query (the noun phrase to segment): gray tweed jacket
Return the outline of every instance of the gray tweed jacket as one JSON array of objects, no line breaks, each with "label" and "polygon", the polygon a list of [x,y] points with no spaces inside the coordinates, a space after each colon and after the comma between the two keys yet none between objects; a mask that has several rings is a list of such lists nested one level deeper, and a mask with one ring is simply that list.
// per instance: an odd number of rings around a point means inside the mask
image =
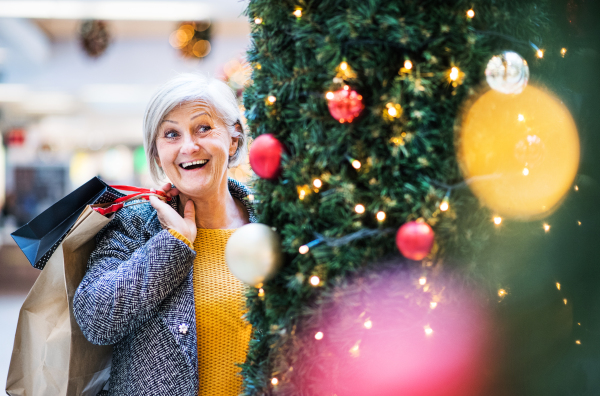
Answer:
[{"label": "gray tweed jacket", "polygon": [[[161,395],[196,396],[198,391],[198,369],[195,308],[192,278],[193,263],[196,253],[181,241],[162,229],[155,210],[148,203],[131,206],[120,210],[113,219],[96,237],[97,246],[89,259],[87,271],[74,297],[74,315],[85,336],[90,342],[100,345],[113,345],[112,365],[108,390],[100,393],[112,396]],[[249,193],[248,189],[235,180],[229,179],[229,190],[233,197],[241,200],[248,210],[251,222],[257,221],[246,197]],[[172,206],[176,208],[178,200],[174,198]]]}]

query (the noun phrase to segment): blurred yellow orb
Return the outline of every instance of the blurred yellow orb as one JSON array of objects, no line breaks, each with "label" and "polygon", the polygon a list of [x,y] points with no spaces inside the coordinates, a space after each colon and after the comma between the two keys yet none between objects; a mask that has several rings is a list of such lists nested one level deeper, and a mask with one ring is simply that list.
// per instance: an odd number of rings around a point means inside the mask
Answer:
[{"label": "blurred yellow orb", "polygon": [[529,85],[519,94],[505,94],[491,90],[480,96],[466,112],[461,128],[457,147],[460,166],[468,185],[482,203],[503,217],[525,220],[544,217],[554,210],[571,187],[577,172],[580,152],[579,139],[575,124],[567,108],[556,98],[543,90]]}]

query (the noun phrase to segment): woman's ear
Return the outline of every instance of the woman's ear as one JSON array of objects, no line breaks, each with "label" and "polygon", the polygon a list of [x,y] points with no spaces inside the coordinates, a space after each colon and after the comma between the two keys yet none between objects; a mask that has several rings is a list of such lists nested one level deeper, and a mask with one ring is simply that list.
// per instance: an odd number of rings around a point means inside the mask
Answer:
[{"label": "woman's ear", "polygon": [[239,141],[239,137],[231,137],[231,143],[229,149],[229,156],[232,157],[237,152]]},{"label": "woman's ear", "polygon": [[[239,137],[232,137],[231,140],[231,144],[229,150],[229,157],[233,156],[237,152],[239,144]],[[243,133],[243,129],[240,122],[239,121],[234,124],[235,131],[238,133]]]}]

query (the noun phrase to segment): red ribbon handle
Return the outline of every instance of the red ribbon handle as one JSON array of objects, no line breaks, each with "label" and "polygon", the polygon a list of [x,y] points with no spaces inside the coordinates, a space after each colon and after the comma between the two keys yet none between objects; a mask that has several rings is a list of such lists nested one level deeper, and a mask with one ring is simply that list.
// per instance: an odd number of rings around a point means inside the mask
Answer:
[{"label": "red ribbon handle", "polygon": [[118,185],[111,185],[111,187],[117,190],[128,191],[134,193],[119,198],[112,202],[111,206],[105,207],[93,207],[93,209],[102,215],[105,215],[113,213],[124,207],[126,202],[134,199],[149,200],[149,196],[156,196],[163,197],[167,201],[173,199],[161,190],[154,190],[138,187]]}]

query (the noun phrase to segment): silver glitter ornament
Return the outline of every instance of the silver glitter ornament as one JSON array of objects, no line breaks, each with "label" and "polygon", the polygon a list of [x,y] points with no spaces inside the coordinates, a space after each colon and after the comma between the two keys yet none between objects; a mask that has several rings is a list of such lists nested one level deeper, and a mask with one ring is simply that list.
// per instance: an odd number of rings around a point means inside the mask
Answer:
[{"label": "silver glitter ornament", "polygon": [[491,88],[499,92],[507,94],[520,94],[527,85],[529,77],[529,69],[526,61],[517,53],[510,51],[506,51],[498,55],[493,56],[488,63],[485,72],[487,82]]}]

